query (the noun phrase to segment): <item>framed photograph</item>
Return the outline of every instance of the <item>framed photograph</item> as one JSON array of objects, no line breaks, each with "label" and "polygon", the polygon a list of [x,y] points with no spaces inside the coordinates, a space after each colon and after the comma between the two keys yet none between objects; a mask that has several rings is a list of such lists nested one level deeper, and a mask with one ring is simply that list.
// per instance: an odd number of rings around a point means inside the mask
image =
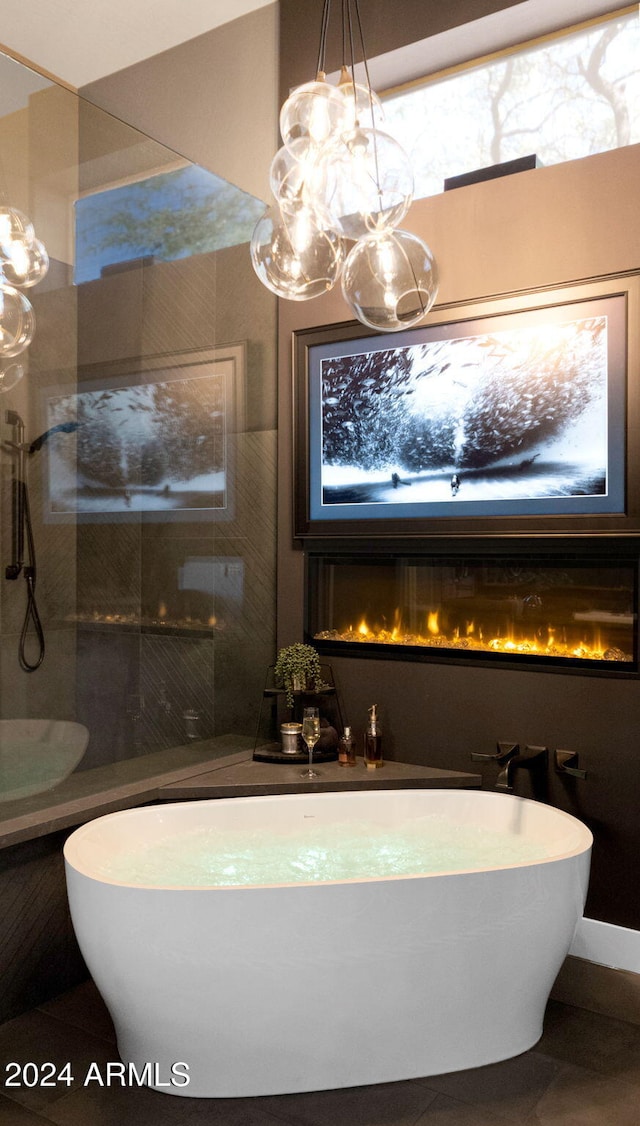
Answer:
[{"label": "framed photograph", "polygon": [[638,277],[633,276],[435,309],[420,327],[391,334],[370,334],[359,324],[335,325],[294,334],[295,397],[295,536],[302,537],[549,535],[614,533],[640,530],[638,488],[637,391],[630,391],[630,362],[637,368],[637,340],[629,341],[630,304],[638,313]]},{"label": "framed photograph", "polygon": [[236,346],[180,355],[158,357],[79,372],[78,385],[73,391],[50,387],[43,392],[43,443],[47,454],[48,478],[45,516],[50,520],[84,519],[90,521],[191,519],[230,519],[233,514],[233,436],[243,424],[244,386],[244,346]]}]

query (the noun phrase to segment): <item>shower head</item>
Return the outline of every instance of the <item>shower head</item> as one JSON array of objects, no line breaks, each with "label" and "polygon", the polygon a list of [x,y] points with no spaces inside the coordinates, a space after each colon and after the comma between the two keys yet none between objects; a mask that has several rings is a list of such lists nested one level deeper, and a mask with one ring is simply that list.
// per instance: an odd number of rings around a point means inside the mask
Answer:
[{"label": "shower head", "polygon": [[79,427],[79,422],[65,422],[57,425],[51,428],[38,437],[29,445],[28,450],[29,454],[33,454],[39,451],[45,442],[53,435],[57,433],[74,433]]}]

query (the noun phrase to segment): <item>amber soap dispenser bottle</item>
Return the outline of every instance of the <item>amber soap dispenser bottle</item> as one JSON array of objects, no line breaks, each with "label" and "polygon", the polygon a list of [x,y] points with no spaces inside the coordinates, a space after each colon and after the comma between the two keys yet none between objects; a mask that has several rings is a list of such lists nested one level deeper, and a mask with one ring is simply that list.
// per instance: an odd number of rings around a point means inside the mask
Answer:
[{"label": "amber soap dispenser bottle", "polygon": [[377,715],[377,705],[374,703],[368,711],[368,722],[364,738],[364,761],[368,769],[375,769],[383,766],[382,747],[382,735],[380,726]]}]

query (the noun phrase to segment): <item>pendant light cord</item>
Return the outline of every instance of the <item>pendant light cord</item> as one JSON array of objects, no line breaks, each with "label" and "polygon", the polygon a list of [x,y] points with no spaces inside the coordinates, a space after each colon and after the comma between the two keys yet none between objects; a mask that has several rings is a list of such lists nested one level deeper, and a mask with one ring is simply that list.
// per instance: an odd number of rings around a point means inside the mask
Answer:
[{"label": "pendant light cord", "polygon": [[[373,143],[373,154],[375,173],[375,183],[382,211],[382,191],[380,183],[380,177],[377,130],[375,123],[372,89],[360,11],[359,0],[353,0],[353,4],[362,54],[362,60],[364,69],[371,119],[371,131]],[[354,32],[352,10],[352,0],[346,0],[348,30],[350,45],[352,80],[354,99],[354,105],[357,128],[358,123],[357,114],[357,100],[355,68]]]},{"label": "pendant light cord", "polygon": [[330,14],[331,0],[324,0],[322,16],[316,72],[318,76],[325,73],[327,32]]},{"label": "pendant light cord", "polygon": [[373,108],[372,89],[362,24],[360,11],[359,0],[354,0],[356,17],[363,58],[363,64],[365,73],[367,90],[368,90],[372,122],[372,128],[375,132]]}]

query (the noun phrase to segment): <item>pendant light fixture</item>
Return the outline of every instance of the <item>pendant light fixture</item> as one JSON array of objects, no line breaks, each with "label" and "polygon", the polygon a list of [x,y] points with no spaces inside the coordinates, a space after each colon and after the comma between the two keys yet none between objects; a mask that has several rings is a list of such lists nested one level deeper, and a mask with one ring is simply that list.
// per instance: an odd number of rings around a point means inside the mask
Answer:
[{"label": "pendant light fixture", "polygon": [[[280,110],[280,130],[283,142],[270,167],[270,185],[275,200],[256,225],[251,243],[252,262],[260,281],[281,298],[301,301],[315,297],[332,288],[340,278],[344,298],[361,322],[379,331],[396,331],[417,324],[431,308],[437,293],[437,270],[430,248],[415,235],[398,228],[413,202],[413,175],[407,155],[397,141],[385,132],[382,105],[371,87],[358,0],[342,0],[343,63],[337,86],[326,82],[325,55],[331,0],[324,0],[316,78],[295,89]],[[354,39],[356,26],[362,54],[366,83],[356,83]]]}]

